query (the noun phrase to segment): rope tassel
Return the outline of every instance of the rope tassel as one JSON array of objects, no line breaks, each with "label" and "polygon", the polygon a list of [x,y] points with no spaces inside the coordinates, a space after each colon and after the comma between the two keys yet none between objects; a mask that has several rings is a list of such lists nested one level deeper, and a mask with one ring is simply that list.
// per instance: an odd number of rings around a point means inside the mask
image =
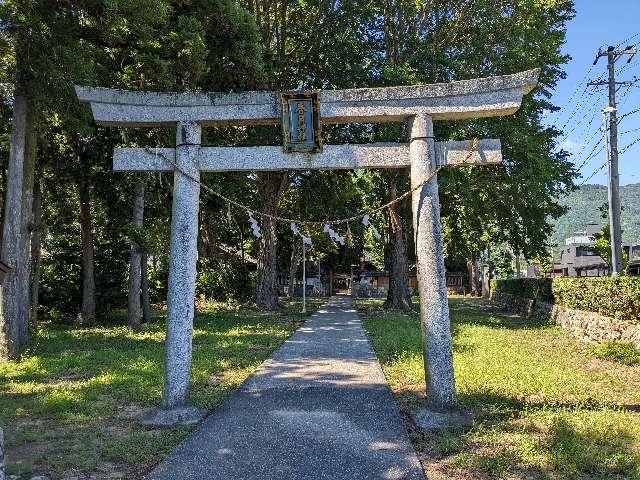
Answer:
[{"label": "rope tassel", "polygon": [[295,222],[291,222],[290,227],[294,235],[299,235],[302,239],[304,244],[307,245],[311,246],[312,245],[312,241],[310,236],[307,236],[300,232]]},{"label": "rope tassel", "polygon": [[368,214],[365,214],[362,219],[362,221],[363,225],[367,226],[371,229],[372,233],[377,240],[381,239],[381,236],[379,232],[375,226],[371,223],[370,218]]},{"label": "rope tassel", "polygon": [[251,213],[249,213],[249,220],[251,224],[251,227],[253,231],[253,235],[257,238],[261,237],[260,227],[258,223]]},{"label": "rope tassel", "polygon": [[344,238],[337,233],[332,228],[329,224],[325,224],[324,227],[324,232],[328,234],[331,239],[335,242],[341,244],[339,245],[344,245]]}]

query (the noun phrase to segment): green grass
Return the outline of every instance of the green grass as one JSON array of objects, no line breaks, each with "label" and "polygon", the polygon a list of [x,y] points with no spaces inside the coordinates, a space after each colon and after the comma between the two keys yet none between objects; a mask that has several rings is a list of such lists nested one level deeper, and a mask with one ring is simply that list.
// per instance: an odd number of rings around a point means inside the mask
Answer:
[{"label": "green grass", "polygon": [[[478,300],[457,298],[450,300],[456,385],[460,404],[475,414],[476,422],[469,431],[430,433],[419,432],[409,423],[410,433],[430,479],[467,478],[596,479],[640,479],[640,367],[623,365],[594,357],[592,349],[573,340],[569,334],[554,326],[519,317],[502,315],[493,311],[489,305]],[[366,315],[364,324],[402,411],[406,413],[424,404],[424,375],[418,315],[380,312],[378,302],[366,301],[357,305]]]},{"label": "green grass", "polygon": [[604,342],[593,350],[594,355],[599,358],[614,361],[624,365],[631,366],[640,364],[640,350],[631,343],[612,341]]},{"label": "green grass", "polygon": [[[133,333],[124,326],[77,328],[43,325],[38,333],[35,345],[18,361],[0,362],[0,424],[5,428],[8,473],[24,476],[42,474],[55,478],[76,473],[91,473],[93,478],[139,478],[180,442],[192,429],[161,430],[141,428],[137,422],[148,409],[159,404],[162,388],[164,322],[162,317],[139,332]],[[247,308],[212,304],[200,310],[195,319],[191,398],[196,405],[209,409],[219,404],[229,392],[246,379],[275,348],[281,344],[302,320],[299,303],[286,302],[279,311],[270,313]],[[320,302],[312,298],[309,310],[314,311]]]}]

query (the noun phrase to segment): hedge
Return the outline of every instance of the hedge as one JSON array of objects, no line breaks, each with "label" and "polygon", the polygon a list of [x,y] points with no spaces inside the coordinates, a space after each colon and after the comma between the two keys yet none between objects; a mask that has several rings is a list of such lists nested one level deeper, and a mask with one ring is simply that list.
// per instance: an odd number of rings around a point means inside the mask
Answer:
[{"label": "hedge", "polygon": [[640,323],[640,277],[620,276],[613,277],[571,277],[543,278],[530,278],[499,280],[492,280],[492,290],[501,293],[506,293],[527,298],[539,300],[575,309],[596,312],[602,315],[620,319],[629,320]]}]

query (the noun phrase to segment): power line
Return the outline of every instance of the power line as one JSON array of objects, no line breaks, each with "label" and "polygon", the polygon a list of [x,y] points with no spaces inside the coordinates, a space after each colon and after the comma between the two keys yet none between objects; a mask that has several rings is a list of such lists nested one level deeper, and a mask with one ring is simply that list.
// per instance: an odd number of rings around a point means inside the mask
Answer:
[{"label": "power line", "polygon": [[[573,155],[575,157],[579,157],[597,136],[598,140],[587,156],[577,168],[579,172],[593,156],[601,152],[602,148],[596,151],[596,149],[602,141],[602,137],[600,135],[600,129],[596,129],[591,134],[588,140],[579,142],[582,144],[581,150]],[[629,85],[627,89],[623,93],[620,98],[620,106],[624,105],[628,99],[631,91],[631,85]],[[589,130],[595,119],[598,112],[596,109],[593,113],[584,129],[585,131]],[[618,125],[621,123],[623,119],[640,111],[640,107],[621,116],[618,120]],[[569,134],[579,126],[579,121],[569,132]],[[588,138],[586,132],[585,135],[578,140],[580,140]],[[566,135],[562,141],[565,141],[569,135]],[[634,84],[638,80],[634,79]]]},{"label": "power line", "polygon": [[[574,98],[581,89],[584,84],[585,88],[581,95],[585,93],[588,87],[585,85],[594,67],[592,64],[583,78],[577,85],[575,89],[567,100],[566,105],[571,105]],[[561,106],[555,113],[558,114],[564,110]],[[578,104],[575,108],[577,109],[579,106]]]},{"label": "power line", "polygon": [[636,113],[640,112],[640,108],[637,108],[623,115],[619,118],[619,123],[625,118]]},{"label": "power line", "polygon": [[[629,144],[622,149],[619,153],[621,154],[625,152],[634,145],[640,142],[640,137],[639,137]],[[633,131],[635,131],[640,130],[640,128],[632,130]]]},{"label": "power line", "polygon": [[629,44],[629,42],[639,36],[640,36],[640,32],[639,32],[632,35],[616,45],[615,47],[616,49],[620,47],[621,45],[625,44]]},{"label": "power line", "polygon": [[640,127],[638,128],[636,128],[619,133],[621,135],[622,135],[635,132],[638,131],[640,131]]},{"label": "power line", "polygon": [[[591,92],[587,92],[590,85],[586,85],[581,95],[587,94],[587,96],[582,98],[582,100],[578,103],[560,128],[563,132],[564,130],[572,119],[573,119],[583,106],[588,106],[587,101],[595,94],[596,90],[593,88]],[[582,119],[580,119],[573,127],[567,135],[568,136],[571,132],[575,130],[580,123],[581,123]]]},{"label": "power line", "polygon": [[583,84],[586,84],[587,79],[588,80],[592,70],[594,66],[592,64],[583,78],[577,85],[575,89],[568,99],[567,101],[568,105],[571,102],[578,92]]},{"label": "power line", "polygon": [[[585,87],[581,94],[581,97],[587,90],[589,86],[585,84],[589,78],[592,71],[596,63],[591,64],[586,73],[580,82],[576,84],[576,87],[569,97],[566,102],[567,105],[571,105],[574,98],[579,92],[583,85],[585,85]],[[576,111],[584,104],[584,100],[576,105],[570,116],[569,120],[567,120],[561,130],[564,130],[564,128],[568,123],[575,115]],[[636,37],[640,36],[640,31],[630,36],[626,39],[616,45],[616,48],[618,48],[623,44],[627,43]],[[564,109],[562,107],[554,113],[559,115]],[[630,65],[628,63],[623,67],[622,72]],[[589,96],[593,96],[593,93],[590,93]],[[601,46],[599,50],[603,49]]]},{"label": "power line", "polygon": [[[609,78],[607,83],[601,78],[594,82],[588,82],[582,94],[586,93],[589,86],[609,85],[610,107],[614,108],[611,117],[615,125],[612,134],[612,146],[615,151],[615,172],[617,180],[617,124],[625,118],[638,112],[640,108],[636,109],[621,116],[618,121],[615,114],[615,93],[626,85],[627,89],[620,98],[621,106],[625,103],[629,94],[637,79],[630,82],[617,82],[619,86],[616,90],[614,63],[624,55],[630,55],[627,64],[620,70],[622,74],[629,66],[631,61],[637,52],[634,45],[619,50],[621,45],[626,44],[640,35],[640,31],[625,39],[614,47],[610,47],[605,51],[600,47],[593,63],[589,69],[587,75],[597,63],[600,57],[607,56],[609,60]],[[604,138],[600,137],[587,156],[577,168],[579,172],[592,157],[603,150],[604,146],[598,149]],[[563,130],[575,116],[582,105],[594,93],[590,93],[587,98],[583,99],[576,107],[561,129]],[[609,164],[605,163],[599,167],[580,183],[581,187]],[[584,144],[576,156],[581,155],[599,131],[595,130]],[[561,142],[566,141],[572,132],[581,124],[583,119],[580,119],[565,136]],[[594,112],[586,126],[585,131],[589,130],[598,112]],[[640,137],[624,148],[620,153],[627,151],[633,145],[640,142]],[[571,98],[580,90],[583,80],[578,86]],[[631,133],[640,129],[633,129],[621,134]],[[615,235],[612,245],[615,249]],[[612,252],[614,258],[617,257],[616,252]],[[586,133],[583,138],[587,137]]]},{"label": "power line", "polygon": [[[589,153],[579,166],[575,167],[578,172],[587,164],[589,160],[593,158],[604,150],[604,145],[600,145],[603,139],[600,135],[598,140]],[[618,153],[621,154],[625,152],[634,145],[640,142],[640,137],[625,147]],[[623,135],[635,132],[640,131],[640,128],[635,128],[620,133],[619,135]],[[585,150],[587,143],[585,143],[580,152],[576,156],[580,155],[581,152]],[[593,177],[601,168],[598,169],[598,170],[589,176],[589,179]],[[598,149],[598,145],[600,148]]]},{"label": "power line", "polygon": [[[589,154],[583,161],[576,169],[579,171],[586,165],[588,161],[596,155],[603,151],[604,146],[600,146],[601,141],[602,143],[602,138],[599,139],[599,140],[593,147]],[[599,145],[600,147],[601,148],[597,149]]]},{"label": "power line", "polygon": [[[560,143],[561,143],[568,139],[571,134],[575,131],[580,124],[581,121],[580,121],[574,125],[571,130],[568,131],[563,138]],[[594,120],[597,113],[597,111],[592,114],[592,115],[589,121],[583,130],[587,131],[591,126]],[[586,139],[586,133],[581,139]]]},{"label": "power line", "polygon": [[[596,90],[594,89],[589,95],[589,96],[583,99],[576,108],[572,114],[561,128],[562,131],[578,112],[581,105],[585,103],[589,98],[593,96]],[[621,85],[620,89],[624,86],[628,87],[621,98],[622,99],[627,97],[630,91],[630,88],[636,84],[639,80],[635,78],[631,81],[627,82],[619,82]],[[572,132],[574,132],[582,123],[585,117],[579,119],[565,135],[560,142],[561,143],[568,139]],[[590,86],[607,85],[607,82],[599,78],[597,81],[589,82],[585,90]],[[589,129],[597,113],[597,112],[594,112],[585,128]]]},{"label": "power line", "polygon": [[592,178],[603,169],[607,166],[607,163],[604,163],[594,171],[584,180],[578,185],[579,187],[582,186]]},{"label": "power line", "polygon": [[[585,166],[589,159],[593,157],[595,148],[599,145],[602,140],[599,129],[592,132],[588,140],[586,140],[587,134],[580,138],[582,146],[580,150],[572,156],[577,157],[581,156],[593,139],[597,136],[598,140],[593,147],[593,149],[577,169],[579,171]],[[588,123],[585,128],[585,131],[588,131],[595,119],[598,112],[597,110],[593,112]],[[628,98],[630,90],[628,89],[622,94],[621,100],[623,100],[623,104]],[[620,124],[625,115],[620,118],[618,124]],[[568,134],[562,141],[563,143],[568,138]],[[594,153],[598,153],[603,149],[601,149]]]}]

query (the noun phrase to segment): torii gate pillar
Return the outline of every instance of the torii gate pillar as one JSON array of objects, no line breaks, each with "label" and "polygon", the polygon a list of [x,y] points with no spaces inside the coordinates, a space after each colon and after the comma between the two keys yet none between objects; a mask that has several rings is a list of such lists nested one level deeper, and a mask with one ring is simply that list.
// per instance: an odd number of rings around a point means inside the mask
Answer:
[{"label": "torii gate pillar", "polygon": [[435,173],[437,168],[432,117],[423,113],[413,117],[409,122],[410,132],[411,189],[425,183],[412,194],[413,220],[417,265],[417,281],[419,286],[420,312],[427,398],[430,407],[438,409],[451,408],[456,405],[456,398],[453,371],[451,333],[447,295],[437,178]]},{"label": "torii gate pillar", "polygon": [[[153,411],[145,420],[152,425],[164,421],[170,424],[183,423],[187,420],[196,421],[206,413],[189,404],[188,397],[192,356],[192,341],[197,258],[198,222],[200,187],[200,171],[198,157],[201,144],[201,126],[194,122],[178,122],[176,133],[176,163],[183,172],[174,171],[174,187],[171,223],[170,252],[168,287],[164,387],[161,411]],[[167,419],[167,411],[172,413]]]}]

